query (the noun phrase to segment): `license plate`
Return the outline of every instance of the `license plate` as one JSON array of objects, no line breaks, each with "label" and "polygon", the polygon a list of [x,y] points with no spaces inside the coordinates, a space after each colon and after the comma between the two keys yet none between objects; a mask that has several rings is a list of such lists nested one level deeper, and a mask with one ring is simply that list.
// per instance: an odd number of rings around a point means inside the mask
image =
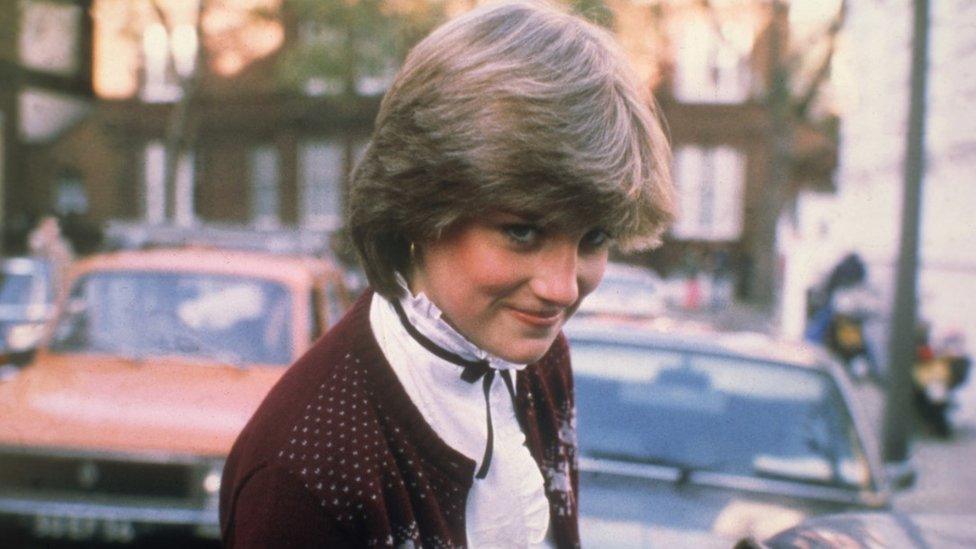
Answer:
[{"label": "license plate", "polygon": [[36,537],[51,539],[65,539],[75,541],[85,541],[97,538],[105,541],[120,542],[129,542],[136,536],[132,523],[124,521],[98,519],[87,517],[74,517],[39,515],[34,517],[33,532]]}]

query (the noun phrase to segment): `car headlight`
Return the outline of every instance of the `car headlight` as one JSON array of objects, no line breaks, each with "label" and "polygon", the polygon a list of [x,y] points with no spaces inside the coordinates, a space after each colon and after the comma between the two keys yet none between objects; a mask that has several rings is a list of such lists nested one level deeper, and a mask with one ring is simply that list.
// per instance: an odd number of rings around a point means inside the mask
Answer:
[{"label": "car headlight", "polygon": [[200,483],[201,491],[205,499],[205,505],[209,508],[215,508],[219,506],[219,499],[223,466],[223,462],[212,462],[200,479]]},{"label": "car headlight", "polygon": [[210,470],[204,478],[203,483],[203,487],[205,492],[208,496],[219,493],[221,482],[222,471],[216,470]]},{"label": "car headlight", "polygon": [[25,323],[13,326],[8,330],[6,341],[8,347],[14,351],[24,351],[36,346],[43,332],[44,323]]}]

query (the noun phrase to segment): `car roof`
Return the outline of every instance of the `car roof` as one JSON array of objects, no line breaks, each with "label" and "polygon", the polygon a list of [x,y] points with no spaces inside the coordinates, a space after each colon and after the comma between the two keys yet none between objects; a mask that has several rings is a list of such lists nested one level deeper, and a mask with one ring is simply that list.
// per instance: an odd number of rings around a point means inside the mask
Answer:
[{"label": "car roof", "polygon": [[784,340],[765,334],[753,332],[732,332],[715,330],[703,324],[661,319],[642,322],[622,319],[574,319],[565,325],[565,332],[570,341],[586,341],[639,346],[674,351],[726,356],[756,361],[782,363],[806,368],[821,369],[829,361],[822,351],[810,345]]},{"label": "car roof", "polygon": [[193,246],[189,247],[159,248],[120,251],[95,255],[78,261],[73,268],[74,275],[100,271],[173,271],[239,275],[280,281],[292,284],[308,284],[311,278],[335,271],[331,263],[323,259],[313,257]]}]

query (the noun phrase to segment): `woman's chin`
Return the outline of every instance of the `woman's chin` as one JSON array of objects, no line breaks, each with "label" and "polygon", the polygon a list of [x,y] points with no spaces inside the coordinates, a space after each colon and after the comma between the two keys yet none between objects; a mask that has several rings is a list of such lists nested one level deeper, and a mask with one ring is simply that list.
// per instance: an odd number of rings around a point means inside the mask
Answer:
[{"label": "woman's chin", "polygon": [[545,341],[537,341],[523,342],[513,345],[508,345],[503,349],[498,349],[494,352],[488,351],[506,361],[517,364],[530,364],[536,362],[544,356],[552,345],[552,339]]}]

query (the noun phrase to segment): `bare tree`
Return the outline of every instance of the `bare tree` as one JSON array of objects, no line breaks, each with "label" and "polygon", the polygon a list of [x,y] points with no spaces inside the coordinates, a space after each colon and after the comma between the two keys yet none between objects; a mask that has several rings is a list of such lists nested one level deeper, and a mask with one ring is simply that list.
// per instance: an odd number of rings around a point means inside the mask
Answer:
[{"label": "bare tree", "polygon": [[769,47],[766,71],[768,84],[763,102],[769,117],[769,131],[767,137],[771,155],[755,232],[750,251],[753,261],[752,297],[756,303],[768,309],[774,306],[781,283],[776,250],[776,232],[778,219],[795,200],[794,177],[801,160],[796,153],[796,133],[800,127],[815,128],[831,134],[832,118],[823,116],[813,108],[829,82],[830,69],[836,49],[838,34],[842,27],[847,11],[846,0],[841,2],[837,11],[822,31],[800,47],[792,48],[786,43],[787,33],[777,28],[776,23],[787,20],[788,5],[782,0],[772,0],[772,14],[767,32]]}]

